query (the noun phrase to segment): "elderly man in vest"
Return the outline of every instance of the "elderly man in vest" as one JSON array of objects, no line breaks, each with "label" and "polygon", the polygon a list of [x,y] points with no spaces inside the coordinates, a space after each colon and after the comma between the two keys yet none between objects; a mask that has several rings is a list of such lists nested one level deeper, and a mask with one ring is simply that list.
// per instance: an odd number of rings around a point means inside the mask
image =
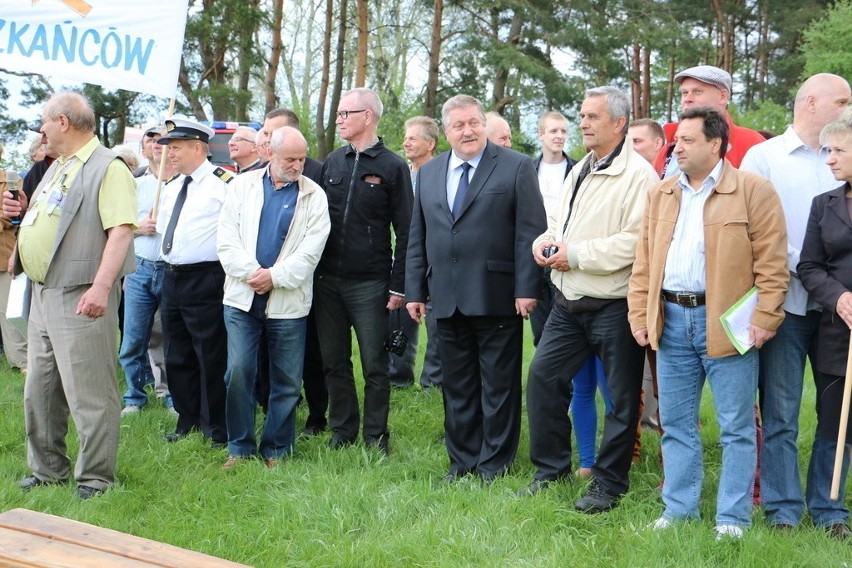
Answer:
[{"label": "elderly man in vest", "polygon": [[4,194],[3,211],[10,218],[26,212],[21,224],[19,247],[13,260],[15,272],[24,271],[33,283],[28,334],[28,374],[25,387],[25,406],[29,465],[33,473],[18,483],[23,490],[67,481],[70,465],[65,441],[69,411],[77,428],[80,446],[74,474],[79,498],[88,499],[101,493],[114,482],[118,444],[120,403],[116,373],[116,349],[120,278],[135,269],[131,235],[135,225],[135,183],[129,170],[116,154],[100,145],[93,133],[97,121],[88,99],[74,92],[61,92],[50,97],[43,110],[42,132],[59,157],[43,177],[28,209],[25,198],[15,202],[8,192]]}]

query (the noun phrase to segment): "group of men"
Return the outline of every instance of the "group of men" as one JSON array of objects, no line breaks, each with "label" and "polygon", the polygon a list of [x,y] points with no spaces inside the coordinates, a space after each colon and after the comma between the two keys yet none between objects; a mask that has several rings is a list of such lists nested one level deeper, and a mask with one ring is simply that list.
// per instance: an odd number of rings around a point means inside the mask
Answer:
[{"label": "group of men", "polygon": [[[733,124],[726,110],[733,86],[729,73],[700,65],[677,74],[682,96],[681,120],[662,131],[655,121],[629,121],[630,99],[613,86],[588,89],[580,108],[580,128],[587,153],[577,164],[564,153],[568,124],[560,113],[545,113],[538,124],[543,153],[536,161],[511,150],[511,131],[472,97],[457,94],[443,105],[441,120],[450,150],[433,158],[439,132],[433,119],[417,117],[406,122],[405,160],[386,147],[377,133],[383,110],[378,94],[362,87],[343,94],[337,109],[338,134],[347,142],[319,164],[307,158],[307,143],[285,110],[271,112],[260,132],[237,129],[229,145],[239,173],[235,176],[207,162],[209,127],[174,119],[150,137],[168,148],[161,198],[146,195],[133,210],[132,179],[94,139],[84,98],[67,93],[56,95],[45,105],[43,131],[60,155],[25,215],[16,261],[34,281],[26,403],[31,475],[21,483],[25,489],[68,479],[64,437],[69,409],[82,435],[76,475],[80,497],[95,495],[113,483],[119,409],[110,351],[120,276],[132,274],[131,230],[137,230],[136,273],[148,287],[159,277],[166,375],[178,420],[171,442],[197,430],[228,451],[225,470],[259,454],[270,468],[292,451],[303,367],[320,360],[317,380],[303,375],[315,434],[323,428],[326,391],[332,448],[345,448],[359,439],[388,455],[390,387],[394,366],[412,369],[411,351],[392,363],[385,348],[389,326],[404,327],[404,309],[413,322],[428,321],[429,345],[420,385],[442,387],[448,465],[447,484],[473,474],[488,484],[508,471],[515,459],[521,431],[523,319],[531,317],[537,347],[526,384],[531,456],[537,474],[523,493],[530,496],[571,475],[571,379],[591,354],[602,360],[610,403],[589,487],[574,507],[591,514],[612,509],[628,489],[647,345],[656,351],[664,472],[664,513],[651,527],[659,531],[697,515],[702,479],[701,444],[697,428],[701,389],[708,379],[717,404],[723,455],[716,519],[717,538],[741,538],[751,521],[751,497],[758,453],[753,407],[759,385],[764,432],[760,478],[769,524],[783,529],[797,525],[804,513],[796,444],[805,357],[815,349],[815,317],[794,273],[809,200],[834,182],[821,160],[818,132],[850,102],[848,82],[825,73],[806,80],[796,97],[793,125],[775,142]],[[758,297],[748,336],[755,348],[741,355],[726,336],[718,317],[755,286]],[[122,344],[122,364],[132,351],[141,363],[150,333],[150,318]],[[363,417],[353,375],[351,332],[355,331],[364,379]],[[72,346],[93,336],[98,339],[99,374]],[[813,519],[846,539],[845,516]],[[262,440],[254,440],[255,403],[266,408]],[[108,394],[94,410],[84,394],[95,388]],[[6,198],[3,213],[14,216],[27,206]],[[83,183],[100,187],[98,200],[81,193]],[[143,396],[146,379],[127,379]],[[304,352],[312,343],[320,346],[314,357]],[[87,327],[67,334],[68,322]]]}]

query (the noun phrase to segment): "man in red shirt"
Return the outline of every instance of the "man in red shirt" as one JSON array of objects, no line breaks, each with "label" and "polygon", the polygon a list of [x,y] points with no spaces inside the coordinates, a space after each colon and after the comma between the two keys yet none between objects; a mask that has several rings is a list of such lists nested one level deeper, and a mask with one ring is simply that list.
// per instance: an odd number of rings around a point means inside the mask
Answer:
[{"label": "man in red shirt", "polygon": [[[708,65],[701,65],[686,69],[675,76],[675,81],[680,84],[681,104],[681,111],[700,106],[706,106],[719,111],[727,120],[730,130],[729,142],[725,157],[734,167],[738,168],[745,154],[750,147],[765,140],[763,136],[753,130],[734,125],[727,111],[732,89],[732,78],[729,73],[717,67]],[[676,160],[671,159],[674,143],[668,142],[659,152],[653,166],[662,179],[680,173]],[[679,123],[664,124],[665,139],[672,142]]]}]

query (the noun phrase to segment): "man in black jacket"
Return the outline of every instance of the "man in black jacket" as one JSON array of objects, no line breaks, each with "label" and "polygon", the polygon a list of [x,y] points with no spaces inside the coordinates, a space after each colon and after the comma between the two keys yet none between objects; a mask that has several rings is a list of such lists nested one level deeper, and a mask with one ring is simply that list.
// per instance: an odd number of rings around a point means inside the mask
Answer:
[{"label": "man in black jacket", "polygon": [[356,330],[365,385],[363,437],[366,444],[375,446],[387,454],[389,436],[387,424],[390,393],[387,353],[384,349],[388,310],[399,309],[404,303],[404,270],[413,195],[408,167],[403,159],[386,148],[376,133],[383,107],[378,95],[370,89],[359,88],[347,92],[339,102],[336,121],[340,137],[349,143],[327,156],[322,171],[322,185],[327,193],[331,223],[330,235],[316,273],[315,291],[317,324],[329,395],[329,420],[332,431],[331,447],[339,448],[352,444],[357,438],[360,423],[359,408],[351,359],[351,327]]}]

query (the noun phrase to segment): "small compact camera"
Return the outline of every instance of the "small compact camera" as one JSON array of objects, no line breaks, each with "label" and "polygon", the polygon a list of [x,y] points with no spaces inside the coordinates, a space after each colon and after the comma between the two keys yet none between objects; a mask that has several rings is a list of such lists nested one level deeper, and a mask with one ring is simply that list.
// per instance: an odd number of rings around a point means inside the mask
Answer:
[{"label": "small compact camera", "polygon": [[408,341],[408,338],[402,329],[398,329],[390,333],[384,344],[384,348],[385,350],[398,356],[403,356],[405,352]]},{"label": "small compact camera", "polygon": [[547,247],[542,250],[542,256],[546,258],[550,258],[553,254],[557,253],[559,249],[556,245],[552,245]]}]

